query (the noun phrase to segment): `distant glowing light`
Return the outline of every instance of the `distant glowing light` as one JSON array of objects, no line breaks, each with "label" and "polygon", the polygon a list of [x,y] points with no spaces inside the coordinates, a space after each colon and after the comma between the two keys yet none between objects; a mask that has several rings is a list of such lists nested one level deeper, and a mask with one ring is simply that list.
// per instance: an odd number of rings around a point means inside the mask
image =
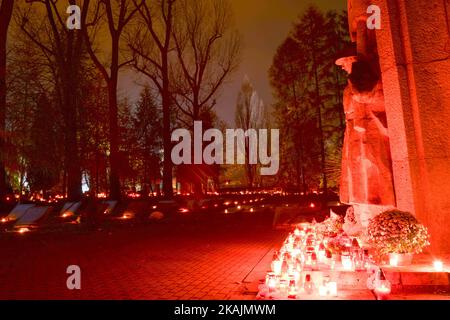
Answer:
[{"label": "distant glowing light", "polygon": [[2,218],[1,221],[3,223],[7,222],[8,221],[7,218]]},{"label": "distant glowing light", "polygon": [[190,211],[186,208],[181,208],[180,207],[179,212],[184,213],[186,213]]},{"label": "distant glowing light", "polygon": [[131,213],[125,213],[122,215],[122,219],[129,219],[133,217],[133,214]]},{"label": "distant glowing light", "polygon": [[389,262],[390,266],[395,267],[399,266],[398,265],[398,256],[394,254],[390,256],[390,258]]},{"label": "distant glowing light", "polygon": [[439,260],[435,260],[433,264],[434,266],[435,271],[440,272],[444,271],[443,270],[443,262]]},{"label": "distant glowing light", "polygon": [[313,203],[311,203],[310,206],[310,208],[315,208],[315,204]]},{"label": "distant glowing light", "polygon": [[21,228],[17,231],[21,234],[23,234],[31,230],[28,229],[30,228],[23,227]]}]

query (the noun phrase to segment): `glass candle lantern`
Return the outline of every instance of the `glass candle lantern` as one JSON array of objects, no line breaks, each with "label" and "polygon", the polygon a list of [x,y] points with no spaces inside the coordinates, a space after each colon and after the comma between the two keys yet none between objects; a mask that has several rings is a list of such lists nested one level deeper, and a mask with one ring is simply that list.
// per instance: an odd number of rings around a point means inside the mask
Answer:
[{"label": "glass candle lantern", "polygon": [[314,289],[314,285],[312,281],[311,276],[310,274],[307,274],[305,278],[305,280],[303,286],[304,292],[309,295],[311,295],[313,293]]},{"label": "glass candle lantern", "polygon": [[280,251],[275,251],[273,255],[272,260],[279,260],[280,253],[278,252]]},{"label": "glass candle lantern", "polygon": [[297,294],[297,288],[295,280],[290,280],[288,290],[288,297],[292,299],[295,299]]},{"label": "glass candle lantern", "polygon": [[299,284],[300,282],[300,280],[301,272],[297,270],[294,270],[293,275],[293,280],[297,283],[295,284]]},{"label": "glass candle lantern", "polygon": [[391,254],[389,258],[389,262],[390,266],[395,267],[399,266],[398,265],[398,256],[395,254]]},{"label": "glass candle lantern", "polygon": [[337,295],[337,283],[335,282],[330,282],[326,285],[328,286],[328,291],[330,296],[337,297],[338,293]]},{"label": "glass candle lantern", "polygon": [[374,291],[376,295],[378,300],[386,300],[391,292],[391,283],[387,280],[377,280],[375,286]]},{"label": "glass candle lantern", "polygon": [[319,295],[321,296],[325,296],[329,295],[329,286],[328,286],[330,281],[330,277],[327,275],[326,274],[323,278],[322,284],[319,288]]},{"label": "glass candle lantern", "polygon": [[316,269],[317,268],[318,260],[316,252],[312,252],[311,257],[312,265],[310,266],[314,269]]},{"label": "glass candle lantern", "polygon": [[269,289],[269,291],[274,291],[276,289],[277,285],[277,279],[276,275],[272,272],[269,272],[266,277],[266,284]]},{"label": "glass candle lantern", "polygon": [[318,260],[321,262],[325,261],[326,257],[326,249],[324,244],[322,243],[321,242],[318,248]]},{"label": "glass candle lantern", "polygon": [[341,257],[341,261],[343,269],[347,271],[349,271],[353,270],[353,262],[351,256],[348,254],[343,255]]},{"label": "glass candle lantern", "polygon": [[288,291],[288,284],[289,286],[288,280],[284,279],[281,279],[279,282],[279,289],[282,294],[286,294]]},{"label": "glass candle lantern", "polygon": [[280,275],[282,270],[282,265],[283,261],[281,260],[274,260],[272,263],[272,271],[273,271],[275,275]]},{"label": "glass candle lantern", "polygon": [[443,262],[439,260],[435,260],[433,264],[435,271],[440,272],[444,271],[443,270]]},{"label": "glass candle lantern", "polygon": [[320,287],[319,285],[319,296],[327,296],[328,292],[328,288],[325,286],[321,285]]}]

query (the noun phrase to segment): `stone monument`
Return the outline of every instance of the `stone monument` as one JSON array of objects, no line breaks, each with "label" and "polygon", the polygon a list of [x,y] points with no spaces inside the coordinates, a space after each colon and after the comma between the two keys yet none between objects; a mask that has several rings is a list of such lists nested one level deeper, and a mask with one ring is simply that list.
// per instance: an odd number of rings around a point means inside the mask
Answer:
[{"label": "stone monument", "polygon": [[[349,83],[345,95],[345,109],[349,130],[346,134],[346,144],[344,148],[341,197],[343,201],[352,204],[359,222],[364,225],[368,217],[376,213],[376,207],[394,206],[401,210],[412,212],[429,230],[431,237],[431,252],[435,254],[450,252],[450,53],[450,2],[439,0],[348,0],[349,26],[352,41],[356,42],[357,54],[338,62],[350,72]],[[367,28],[367,20],[370,15],[367,10],[370,5],[379,6],[381,14],[381,29],[372,29]],[[355,66],[361,70],[370,70],[369,84],[362,91],[358,89],[358,77],[354,78]]]},{"label": "stone monument", "polygon": [[381,78],[375,39],[373,32],[367,29],[367,20],[366,10],[370,3],[366,1],[360,1],[355,8],[350,0],[349,5],[350,15],[349,19],[350,31],[353,41],[357,41],[356,55],[342,58],[336,61],[349,75],[348,85],[344,91],[344,111],[346,119],[346,127],[342,157],[342,168],[340,194],[341,202],[351,204],[355,220],[362,230],[366,228],[370,219],[381,212],[395,207],[395,198],[390,148],[382,81]]}]

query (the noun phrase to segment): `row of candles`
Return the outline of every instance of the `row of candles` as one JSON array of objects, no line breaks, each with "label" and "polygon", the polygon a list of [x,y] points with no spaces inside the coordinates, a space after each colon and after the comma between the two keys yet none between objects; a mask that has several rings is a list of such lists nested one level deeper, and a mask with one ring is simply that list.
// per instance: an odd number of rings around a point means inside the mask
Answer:
[{"label": "row of candles", "polygon": [[[318,224],[303,223],[297,226],[294,232],[290,233],[279,251],[274,254],[271,266],[272,271],[267,273],[264,286],[262,291],[264,296],[277,297],[281,299],[296,299],[303,295],[318,295],[322,297],[338,297],[338,283],[327,275],[327,270],[355,271],[370,270],[376,270],[367,251],[361,248],[357,239],[344,236],[333,239],[329,238],[319,231]],[[382,277],[380,273],[373,273],[373,290],[380,299],[385,298],[391,290],[389,281]],[[333,256],[327,248],[330,241],[338,241],[342,243],[344,248],[340,255],[340,260],[335,259],[338,255]],[[325,271],[318,273],[312,271]]]}]

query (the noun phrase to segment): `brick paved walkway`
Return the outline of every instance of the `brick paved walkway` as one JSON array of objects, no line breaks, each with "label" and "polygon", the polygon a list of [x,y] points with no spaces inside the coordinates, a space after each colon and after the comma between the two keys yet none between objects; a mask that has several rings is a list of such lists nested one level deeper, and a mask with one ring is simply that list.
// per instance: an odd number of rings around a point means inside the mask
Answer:
[{"label": "brick paved walkway", "polygon": [[[239,298],[242,288],[241,282],[267,253],[279,246],[286,236],[285,232],[273,231],[268,222],[262,223],[255,217],[242,222],[223,220],[209,225],[207,220],[195,224],[183,225],[157,224],[81,233],[52,234],[0,235],[0,243],[0,299],[220,299]],[[72,264],[81,266],[81,290],[67,290],[66,285],[66,267]]]}]

